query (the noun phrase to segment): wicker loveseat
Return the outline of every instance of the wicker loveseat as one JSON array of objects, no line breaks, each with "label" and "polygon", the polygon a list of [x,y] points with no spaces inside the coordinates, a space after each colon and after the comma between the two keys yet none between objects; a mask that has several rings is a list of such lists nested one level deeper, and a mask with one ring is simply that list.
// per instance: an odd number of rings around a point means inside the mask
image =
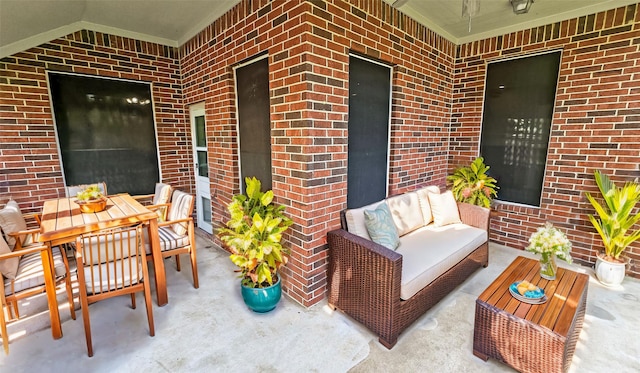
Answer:
[{"label": "wicker loveseat", "polygon": [[[343,211],[341,215],[342,228],[328,232],[329,258],[328,291],[329,305],[342,311],[363,324],[379,336],[380,343],[390,349],[396,344],[399,334],[478,269],[488,265],[488,247],[489,209],[463,203],[456,203],[449,191],[440,195],[439,188],[432,186],[393,197],[360,208]],[[400,245],[393,250],[371,240],[363,216],[366,209],[368,218],[371,213],[381,207],[384,202],[389,208],[399,236]],[[458,222],[443,222],[442,214],[459,216]]]}]

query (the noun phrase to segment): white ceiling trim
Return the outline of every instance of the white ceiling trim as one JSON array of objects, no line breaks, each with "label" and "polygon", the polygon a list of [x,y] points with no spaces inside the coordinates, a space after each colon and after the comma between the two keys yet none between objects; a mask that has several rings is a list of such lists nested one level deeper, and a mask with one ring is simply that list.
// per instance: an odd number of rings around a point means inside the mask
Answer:
[{"label": "white ceiling trim", "polygon": [[[581,7],[570,11],[554,13],[553,15],[540,17],[503,27],[497,27],[485,32],[473,32],[467,36],[457,37],[442,27],[437,24],[435,19],[427,17],[411,6],[411,3],[403,2],[398,10],[434,32],[455,44],[460,45],[476,41],[495,37],[559,22],[593,14],[633,4],[638,0],[604,0],[591,5]],[[470,23],[473,31],[473,16]],[[388,2],[393,3],[393,0],[384,0]],[[532,5],[535,7],[536,3]]]},{"label": "white ceiling trim", "polygon": [[225,0],[224,5],[221,5],[223,11],[216,10],[196,24],[186,32],[185,32],[183,36],[178,39],[177,44],[179,46],[183,45],[218,19],[223,16],[240,2],[240,0]]},{"label": "white ceiling trim", "polygon": [[34,47],[82,30],[87,30],[139,40],[174,47],[179,47],[178,41],[153,36],[145,34],[93,23],[84,21],[79,21],[71,24],[60,27],[19,41],[2,47],[0,47],[0,59],[17,53],[22,52]]},{"label": "white ceiling trim", "polygon": [[[458,45],[512,33],[555,23],[593,14],[612,9],[611,4],[605,0],[604,2],[578,9],[573,11],[558,13],[550,16],[537,18],[528,22],[524,22],[507,27],[497,28],[487,32],[475,34],[465,37],[460,38],[455,41],[449,39]],[[623,1],[624,5],[629,5],[634,4],[637,0],[630,0],[626,1]],[[473,26],[473,18],[472,20],[472,28]],[[531,6],[535,6],[535,3]]]}]

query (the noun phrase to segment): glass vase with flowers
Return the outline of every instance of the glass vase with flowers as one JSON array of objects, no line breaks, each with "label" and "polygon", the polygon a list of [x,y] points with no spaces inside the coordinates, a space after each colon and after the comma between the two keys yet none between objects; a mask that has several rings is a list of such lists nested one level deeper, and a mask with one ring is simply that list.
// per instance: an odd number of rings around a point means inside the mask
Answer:
[{"label": "glass vase with flowers", "polygon": [[529,240],[529,245],[525,250],[541,255],[540,260],[540,276],[548,280],[552,280],[556,279],[557,267],[555,260],[556,257],[572,264],[570,253],[572,245],[565,233],[556,228],[551,223],[547,222],[543,227],[538,228],[536,232],[532,234]]}]

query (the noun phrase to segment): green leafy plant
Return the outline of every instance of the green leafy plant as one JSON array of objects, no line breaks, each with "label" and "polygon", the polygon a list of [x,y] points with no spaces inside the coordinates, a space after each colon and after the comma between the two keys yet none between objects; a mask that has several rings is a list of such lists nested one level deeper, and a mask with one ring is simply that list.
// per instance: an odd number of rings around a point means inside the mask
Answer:
[{"label": "green leafy plant", "polygon": [[484,157],[478,157],[468,166],[462,166],[457,168],[452,175],[447,176],[447,180],[451,187],[452,192],[457,201],[468,203],[484,207],[490,207],[491,201],[497,194],[497,182],[493,177],[486,175],[490,167],[484,164]]},{"label": "green leafy plant", "polygon": [[99,188],[98,185],[90,185],[85,189],[77,193],[77,199],[81,201],[87,201],[100,199],[104,196]]},{"label": "green leafy plant", "polygon": [[238,267],[243,285],[255,288],[261,288],[269,286],[276,282],[278,270],[286,264],[288,260],[289,250],[281,245],[282,235],[292,223],[292,220],[284,215],[285,206],[275,204],[273,191],[261,192],[261,183],[258,179],[246,177],[245,181],[246,185],[246,194],[235,195],[227,206],[231,218],[226,224],[217,230],[217,235],[221,240],[231,251],[230,259]]},{"label": "green leafy plant", "polygon": [[640,200],[640,185],[637,180],[625,183],[623,187],[617,187],[608,176],[597,170],[594,173],[596,183],[600,191],[604,204],[602,204],[587,191],[586,197],[595,209],[597,216],[589,214],[589,219],[600,236],[604,245],[605,255],[604,259],[610,261],[619,261],[620,256],[629,245],[640,238],[640,229],[632,233],[631,228],[640,220],[640,213],[632,214],[633,209]]}]

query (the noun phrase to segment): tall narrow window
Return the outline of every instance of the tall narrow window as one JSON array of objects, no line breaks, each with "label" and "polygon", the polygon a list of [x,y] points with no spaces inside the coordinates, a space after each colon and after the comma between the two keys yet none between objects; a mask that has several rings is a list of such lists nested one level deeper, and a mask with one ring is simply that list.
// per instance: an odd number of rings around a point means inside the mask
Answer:
[{"label": "tall narrow window", "polygon": [[481,142],[481,153],[490,168],[490,174],[498,180],[499,189],[497,199],[539,207],[541,196],[559,68],[561,52],[554,52],[535,56],[492,63],[488,65],[487,71],[485,99],[483,114]]},{"label": "tall narrow window", "polygon": [[240,159],[240,176],[241,190],[245,190],[244,177],[257,177],[261,182],[263,190],[271,189],[272,181],[270,113],[269,92],[268,58],[266,56],[235,69],[236,81]]},{"label": "tall narrow window", "polygon": [[348,134],[348,169],[347,202],[348,208],[356,208],[385,198],[387,193],[388,173],[389,125],[391,78],[391,67],[350,55],[349,66],[349,111]]}]

